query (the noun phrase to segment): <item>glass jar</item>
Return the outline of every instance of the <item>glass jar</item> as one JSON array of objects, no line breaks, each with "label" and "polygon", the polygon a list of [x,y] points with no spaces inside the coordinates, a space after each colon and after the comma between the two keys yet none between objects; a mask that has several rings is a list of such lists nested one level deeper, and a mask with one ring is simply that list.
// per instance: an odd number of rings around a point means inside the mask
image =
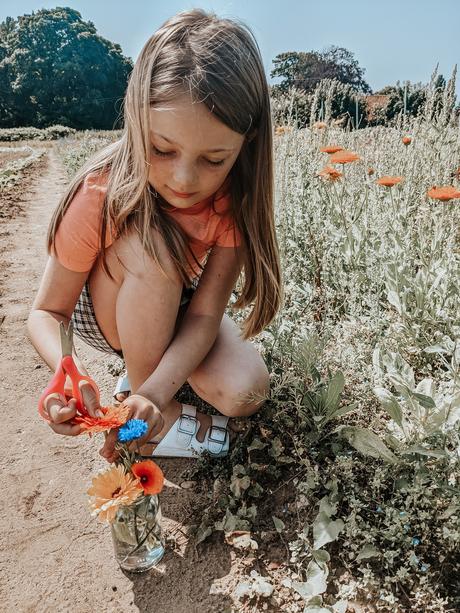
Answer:
[{"label": "glass jar", "polygon": [[112,539],[114,544],[115,556],[121,568],[131,572],[143,572],[153,567],[160,561],[164,554],[164,538],[162,533],[160,504],[158,495],[141,495],[133,504],[120,507],[114,520],[111,524]]}]

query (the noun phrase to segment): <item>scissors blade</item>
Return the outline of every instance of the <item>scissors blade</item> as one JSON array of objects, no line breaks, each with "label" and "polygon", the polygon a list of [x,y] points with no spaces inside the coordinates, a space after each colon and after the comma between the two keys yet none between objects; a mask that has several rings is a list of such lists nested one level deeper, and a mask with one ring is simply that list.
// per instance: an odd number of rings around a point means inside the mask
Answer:
[{"label": "scissors blade", "polygon": [[72,356],[73,340],[73,325],[71,321],[66,332],[64,322],[60,322],[60,333],[61,343],[62,357],[67,356]]}]

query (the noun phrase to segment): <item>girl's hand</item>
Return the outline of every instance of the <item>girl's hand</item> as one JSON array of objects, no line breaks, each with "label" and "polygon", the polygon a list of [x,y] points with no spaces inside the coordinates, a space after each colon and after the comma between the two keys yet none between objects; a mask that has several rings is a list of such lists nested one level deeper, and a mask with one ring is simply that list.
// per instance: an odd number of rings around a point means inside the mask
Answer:
[{"label": "girl's hand", "polygon": [[[74,425],[68,422],[76,416],[77,412],[76,408],[77,402],[75,398],[68,400],[61,394],[57,393],[52,393],[44,399],[44,406],[47,411],[50,418],[49,424],[53,431],[61,435],[74,436],[80,434],[81,429],[79,424]],[[92,417],[103,417],[102,413],[94,391],[90,385],[86,382],[81,382],[80,387],[85,406]],[[67,393],[70,395],[71,391]]]},{"label": "girl's hand", "polygon": [[[128,398],[123,401],[123,404],[129,406],[131,410],[128,419],[141,419],[147,422],[148,426],[146,434],[141,438],[137,439],[133,442],[135,446],[140,446],[153,438],[161,432],[164,422],[162,415],[158,407],[151,401],[142,395],[136,394],[131,394]],[[118,436],[118,428],[112,430],[107,434],[105,442],[99,453],[110,463],[114,462],[118,457],[118,453],[115,448],[115,444]]]}]

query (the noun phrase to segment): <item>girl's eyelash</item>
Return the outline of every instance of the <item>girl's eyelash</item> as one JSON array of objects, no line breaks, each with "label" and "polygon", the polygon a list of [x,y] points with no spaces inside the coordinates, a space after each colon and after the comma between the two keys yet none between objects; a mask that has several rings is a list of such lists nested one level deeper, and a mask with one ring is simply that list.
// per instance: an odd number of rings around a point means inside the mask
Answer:
[{"label": "girl's eyelash", "polygon": [[[155,147],[153,147],[154,154],[160,157],[168,157],[173,152],[164,152],[159,150]],[[222,165],[225,161],[225,160],[216,161],[206,160],[206,162],[213,166],[218,166]]]}]

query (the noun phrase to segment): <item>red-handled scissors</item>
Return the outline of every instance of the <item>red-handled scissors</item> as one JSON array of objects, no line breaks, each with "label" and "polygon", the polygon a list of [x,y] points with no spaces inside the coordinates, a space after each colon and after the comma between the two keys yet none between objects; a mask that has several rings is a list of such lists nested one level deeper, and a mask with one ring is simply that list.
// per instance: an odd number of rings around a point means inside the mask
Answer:
[{"label": "red-handled scissors", "polygon": [[[90,415],[84,405],[83,399],[79,384],[82,381],[89,383],[95,392],[99,404],[100,398],[100,393],[96,384],[91,378],[80,373],[72,357],[73,339],[73,326],[71,321],[66,332],[64,323],[60,321],[60,330],[62,357],[53,377],[39,399],[38,409],[41,416],[49,422],[50,418],[44,404],[46,397],[53,393],[59,393],[68,400],[73,397],[77,400],[77,411],[80,415],[87,416]],[[72,396],[65,392],[65,385],[67,376],[70,377],[72,384]]]}]

